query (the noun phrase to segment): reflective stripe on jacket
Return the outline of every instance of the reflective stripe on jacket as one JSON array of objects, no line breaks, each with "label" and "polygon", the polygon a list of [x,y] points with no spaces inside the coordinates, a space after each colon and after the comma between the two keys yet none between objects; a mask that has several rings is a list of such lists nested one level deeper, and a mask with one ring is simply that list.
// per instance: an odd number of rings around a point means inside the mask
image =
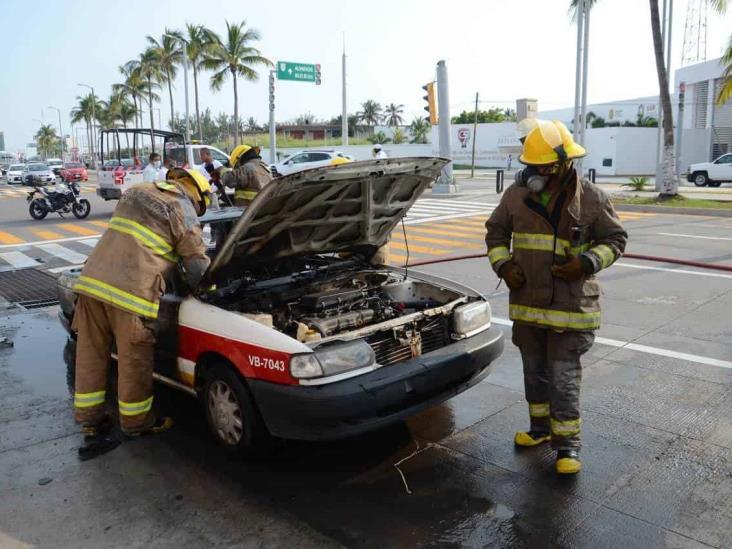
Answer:
[{"label": "reflective stripe on jacket", "polygon": [[[564,193],[554,196],[550,205],[551,213],[532,197],[529,189],[514,185],[508,188],[486,223],[486,241],[488,258],[496,273],[509,260],[516,262],[524,271],[526,283],[521,289],[509,291],[509,315],[513,321],[561,330],[594,330],[600,326],[599,284],[593,274],[609,266],[621,256],[625,248],[627,236],[607,195],[595,185],[579,179],[573,171],[568,177]],[[568,282],[552,277],[551,265],[565,263],[568,255],[581,255],[592,268],[592,274],[576,281]]]},{"label": "reflective stripe on jacket", "polygon": [[145,183],[136,185],[123,194],[109,223],[109,227],[91,253],[74,288],[75,292],[103,301],[120,309],[148,318],[157,318],[159,299],[165,289],[164,279],[180,259],[187,265],[208,265],[201,229],[194,207],[184,191],[174,184],[160,182],[153,184]]},{"label": "reflective stripe on jacket", "polygon": [[272,180],[272,176],[268,166],[260,158],[254,158],[232,170],[223,174],[222,179],[222,183],[228,187],[235,189],[234,199],[236,206],[240,207],[247,206],[256,196],[263,187]]}]

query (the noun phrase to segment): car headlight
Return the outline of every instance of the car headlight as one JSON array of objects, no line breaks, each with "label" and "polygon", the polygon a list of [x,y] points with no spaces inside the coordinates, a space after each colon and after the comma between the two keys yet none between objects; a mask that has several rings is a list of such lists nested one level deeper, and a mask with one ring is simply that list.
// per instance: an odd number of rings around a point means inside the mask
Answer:
[{"label": "car headlight", "polygon": [[454,310],[453,319],[453,327],[456,334],[461,337],[465,337],[481,329],[489,328],[491,320],[491,310],[488,301],[479,301],[458,307]]},{"label": "car headlight", "polygon": [[318,349],[313,353],[291,356],[290,365],[291,375],[296,378],[303,379],[326,376],[330,376],[375,365],[375,355],[373,349],[365,342],[360,340],[329,345]]}]

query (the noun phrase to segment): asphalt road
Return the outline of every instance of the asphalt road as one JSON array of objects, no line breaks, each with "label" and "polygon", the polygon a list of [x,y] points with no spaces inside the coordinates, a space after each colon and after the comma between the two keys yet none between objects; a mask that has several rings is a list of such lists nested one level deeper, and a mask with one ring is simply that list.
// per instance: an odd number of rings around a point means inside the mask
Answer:
[{"label": "asphalt road", "polygon": [[[55,317],[55,308],[7,314],[0,322],[0,339],[7,336],[15,346],[0,349],[0,546],[207,546],[396,547],[412,546],[523,547],[726,547],[732,546],[732,353],[729,311],[732,307],[732,273],[623,259],[600,276],[605,291],[603,326],[585,362],[582,400],[584,470],[576,479],[558,479],[553,472],[553,455],[547,447],[519,452],[512,445],[513,432],[527,425],[519,352],[510,344],[506,293],[483,259],[435,265],[422,269],[472,286],[489,296],[496,323],[506,331],[507,347],[490,376],[475,388],[407,421],[368,435],[331,443],[286,443],[272,455],[247,463],[226,458],[208,434],[197,402],[159,386],[156,390],[156,407],[176,417],[176,427],[168,433],[131,442],[96,460],[80,464],[74,454],[81,441],[69,412],[73,362],[64,357],[65,336]],[[629,251],[732,265],[732,219],[658,214],[623,214],[631,238]],[[436,202],[424,202],[405,227],[413,260],[479,252],[481,223],[492,200],[476,194],[458,199],[473,207],[450,205],[456,213],[443,214]]]}]

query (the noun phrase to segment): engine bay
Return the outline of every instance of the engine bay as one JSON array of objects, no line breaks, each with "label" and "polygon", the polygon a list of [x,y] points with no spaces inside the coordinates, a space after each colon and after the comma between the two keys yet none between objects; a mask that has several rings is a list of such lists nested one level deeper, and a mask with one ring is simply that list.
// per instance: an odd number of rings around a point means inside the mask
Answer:
[{"label": "engine bay", "polygon": [[[346,259],[334,256],[317,256],[313,258],[283,260],[273,265],[262,265],[225,284],[223,288],[208,295],[205,300],[225,309],[241,313],[303,342],[316,342],[374,325],[389,324],[388,330],[394,338],[414,340],[424,328],[434,327],[436,319],[415,318],[414,314],[432,310],[465,297],[454,291],[409,278],[400,273],[374,267],[365,261],[354,257]],[[447,325],[447,314],[441,314],[443,324]],[[401,318],[405,320],[405,326],[398,326]]]}]

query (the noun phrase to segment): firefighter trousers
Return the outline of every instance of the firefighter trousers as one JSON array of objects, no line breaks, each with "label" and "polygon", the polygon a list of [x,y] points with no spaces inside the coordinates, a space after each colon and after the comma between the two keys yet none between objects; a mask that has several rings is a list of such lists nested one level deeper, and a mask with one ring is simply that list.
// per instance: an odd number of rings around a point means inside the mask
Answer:
[{"label": "firefighter trousers", "polygon": [[73,325],[77,337],[74,407],[76,421],[84,425],[96,425],[104,418],[108,371],[113,343],[116,343],[118,372],[117,393],[120,425],[124,433],[137,434],[155,423],[152,411],[153,391],[154,332],[144,325],[140,317],[85,295],[80,295],[77,300]]},{"label": "firefighter trousers", "polygon": [[552,447],[556,449],[579,449],[581,445],[580,437],[581,423],[579,404],[581,379],[582,377],[581,356],[590,349],[594,341],[594,333],[589,331],[560,331],[527,325],[515,322],[513,326],[512,342],[520,349],[523,364],[525,393],[529,408],[531,430],[551,433]]}]

